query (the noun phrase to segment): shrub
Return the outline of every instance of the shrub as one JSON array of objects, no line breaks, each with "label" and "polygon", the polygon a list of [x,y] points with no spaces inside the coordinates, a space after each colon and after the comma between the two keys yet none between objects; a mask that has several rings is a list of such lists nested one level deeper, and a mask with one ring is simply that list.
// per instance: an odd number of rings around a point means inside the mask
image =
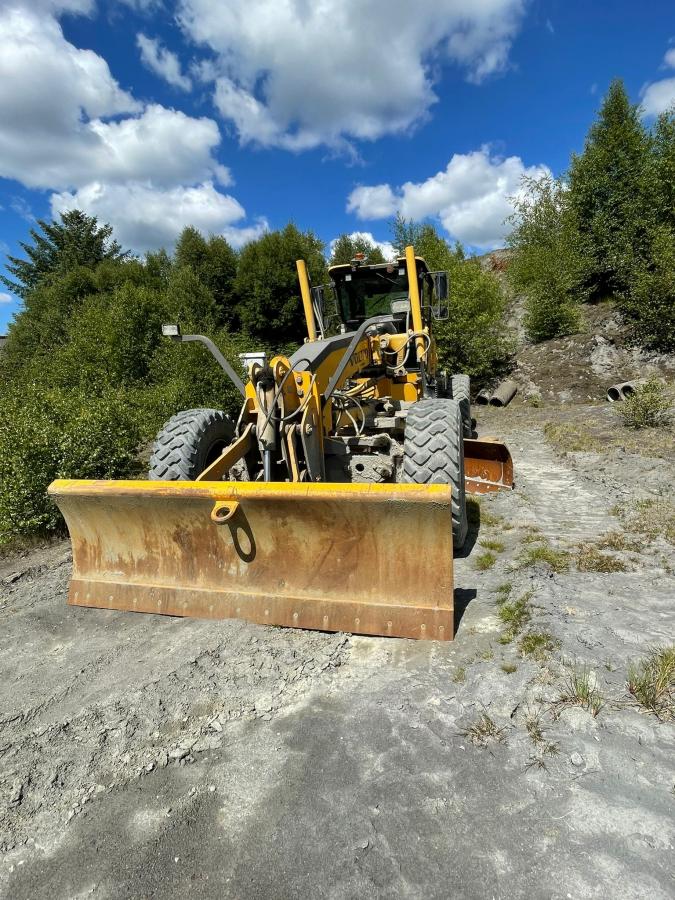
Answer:
[{"label": "shrub", "polygon": [[110,390],[97,396],[88,393],[47,388],[34,384],[6,392],[0,399],[0,544],[19,534],[53,531],[61,525],[60,515],[45,493],[49,483],[57,477],[111,478],[127,476],[137,471],[137,449],[142,436],[141,413],[134,397],[118,390]]},{"label": "shrub", "polygon": [[663,386],[657,378],[652,377],[645,383],[637,387],[633,395],[616,407],[622,419],[625,426],[637,429],[648,427],[657,427],[667,424],[670,419],[671,402],[665,391]]}]

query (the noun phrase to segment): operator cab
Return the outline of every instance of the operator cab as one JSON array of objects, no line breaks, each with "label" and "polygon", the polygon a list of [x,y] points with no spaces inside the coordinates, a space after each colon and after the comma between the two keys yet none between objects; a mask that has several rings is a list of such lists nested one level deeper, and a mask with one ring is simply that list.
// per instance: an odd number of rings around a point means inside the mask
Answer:
[{"label": "operator cab", "polygon": [[[354,331],[367,319],[375,316],[392,315],[402,331],[409,330],[410,306],[408,278],[405,256],[391,263],[368,265],[358,256],[351,263],[333,266],[329,270],[336,301],[336,311],[344,329],[348,332]],[[415,257],[421,304],[426,318],[432,313],[439,318],[440,303],[447,298],[447,273],[431,273],[424,259]]]}]

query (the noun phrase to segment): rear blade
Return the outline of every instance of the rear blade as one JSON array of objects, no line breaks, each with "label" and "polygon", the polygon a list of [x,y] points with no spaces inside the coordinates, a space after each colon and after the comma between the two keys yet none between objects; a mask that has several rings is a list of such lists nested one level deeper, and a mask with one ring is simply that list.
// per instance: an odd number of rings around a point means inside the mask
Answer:
[{"label": "rear blade", "polygon": [[513,487],[513,466],[510,453],[506,445],[496,440],[487,438],[479,440],[473,439],[464,439],[465,486],[467,493],[482,494]]},{"label": "rear blade", "polygon": [[58,481],[48,489],[64,515],[73,545],[73,574],[67,602],[75,605],[208,618],[239,618],[267,624],[414,638],[447,640],[453,638],[452,534],[449,485],[244,483],[234,482]]}]

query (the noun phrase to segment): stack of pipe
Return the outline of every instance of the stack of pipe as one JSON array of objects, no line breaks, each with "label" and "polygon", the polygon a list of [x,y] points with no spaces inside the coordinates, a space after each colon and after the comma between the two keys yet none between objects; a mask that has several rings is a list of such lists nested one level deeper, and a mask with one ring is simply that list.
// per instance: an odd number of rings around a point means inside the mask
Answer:
[{"label": "stack of pipe", "polygon": [[607,391],[607,400],[610,402],[616,402],[626,400],[635,393],[636,385],[632,380],[627,382],[623,382],[610,386]]},{"label": "stack of pipe", "polygon": [[503,382],[492,392],[486,389],[482,389],[475,398],[476,405],[490,405],[498,407],[504,407],[511,401],[517,392],[518,388],[517,383],[511,379]]}]

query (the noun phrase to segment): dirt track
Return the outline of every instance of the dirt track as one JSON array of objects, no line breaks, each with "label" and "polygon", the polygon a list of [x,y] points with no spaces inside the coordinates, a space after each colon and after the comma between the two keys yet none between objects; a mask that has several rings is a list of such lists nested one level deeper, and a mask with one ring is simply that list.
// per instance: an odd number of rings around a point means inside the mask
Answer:
[{"label": "dirt track", "polygon": [[[577,572],[577,549],[623,527],[612,512],[667,489],[674,500],[675,462],[620,451],[559,456],[545,443],[540,426],[546,411],[536,410],[536,423],[521,408],[482,429],[506,436],[514,455],[518,489],[482,503],[482,523],[456,568],[456,604],[463,613],[455,642],[444,645],[270,629],[236,622],[209,623],[65,607],[70,556],[64,542],[0,563],[0,844],[0,891],[7,898],[136,897],[384,897],[671,898],[675,889],[674,726],[636,708],[624,688],[628,666],[654,645],[673,644],[675,617],[672,545],[660,536],[616,555],[628,564],[625,572]],[[513,599],[529,592],[529,621],[516,639],[502,644],[497,587],[509,582]],[[598,716],[579,705],[560,702],[573,671],[586,673],[603,698]],[[569,571],[556,573],[544,562],[522,565],[523,555],[541,538],[572,553]],[[505,544],[493,567],[480,573],[475,564],[486,538]],[[551,647],[530,657],[518,644],[525,633],[548,633]],[[469,731],[486,717],[495,725],[494,736]]]}]

